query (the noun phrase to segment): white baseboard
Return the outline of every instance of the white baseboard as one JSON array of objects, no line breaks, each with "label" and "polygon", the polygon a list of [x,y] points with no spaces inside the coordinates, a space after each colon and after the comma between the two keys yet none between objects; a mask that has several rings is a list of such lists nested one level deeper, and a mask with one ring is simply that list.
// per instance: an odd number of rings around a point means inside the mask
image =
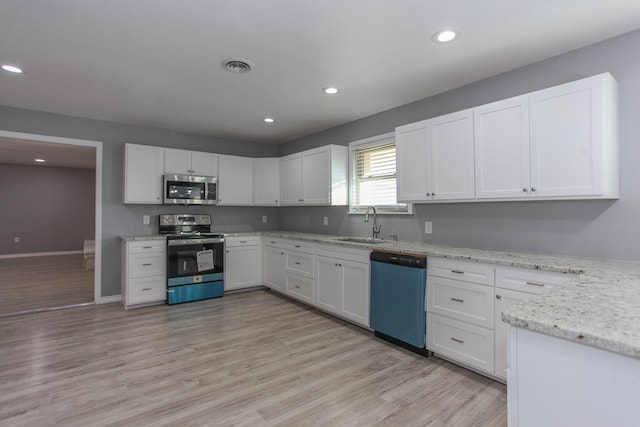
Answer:
[{"label": "white baseboard", "polygon": [[46,252],[24,253],[12,254],[4,255],[0,255],[0,259],[20,258],[29,257],[49,256],[68,255],[79,254],[83,254],[82,249],[77,251],[66,251]]},{"label": "white baseboard", "polygon": [[121,295],[115,295],[111,296],[101,297],[96,301],[96,304],[104,304],[111,303],[119,302],[123,301]]}]

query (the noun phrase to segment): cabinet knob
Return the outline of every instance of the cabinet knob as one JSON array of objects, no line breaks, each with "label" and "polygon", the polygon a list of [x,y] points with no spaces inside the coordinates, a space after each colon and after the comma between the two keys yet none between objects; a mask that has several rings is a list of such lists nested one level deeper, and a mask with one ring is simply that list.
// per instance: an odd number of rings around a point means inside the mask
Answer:
[{"label": "cabinet knob", "polygon": [[433,193],[430,195],[435,196],[436,196],[436,193]]},{"label": "cabinet knob", "polygon": [[500,300],[502,297],[500,294],[497,294],[496,297],[496,299]]},{"label": "cabinet knob", "polygon": [[431,193],[426,193],[426,196],[429,197],[431,196]]},{"label": "cabinet knob", "polygon": [[522,191],[526,193],[527,191],[528,193],[529,189],[525,187],[525,188],[522,189]]},{"label": "cabinet knob", "polygon": [[532,192],[535,192],[536,190],[535,186],[534,188],[533,186],[531,189]]}]

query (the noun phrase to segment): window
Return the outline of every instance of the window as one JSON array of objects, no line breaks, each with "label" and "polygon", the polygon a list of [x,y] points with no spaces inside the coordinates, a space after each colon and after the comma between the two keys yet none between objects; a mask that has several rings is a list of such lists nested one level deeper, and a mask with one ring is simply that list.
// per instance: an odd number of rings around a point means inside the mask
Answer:
[{"label": "window", "polygon": [[350,213],[364,212],[368,206],[375,206],[379,213],[409,213],[409,205],[397,202],[396,185],[396,152],[394,134],[390,133],[376,137],[350,143]]}]

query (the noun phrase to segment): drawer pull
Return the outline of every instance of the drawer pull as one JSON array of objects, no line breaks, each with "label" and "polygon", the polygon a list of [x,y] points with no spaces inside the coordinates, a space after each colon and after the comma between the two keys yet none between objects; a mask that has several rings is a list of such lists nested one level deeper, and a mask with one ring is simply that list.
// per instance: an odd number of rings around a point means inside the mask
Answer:
[{"label": "drawer pull", "polygon": [[295,288],[300,289],[301,289],[299,285],[295,285]]},{"label": "drawer pull", "polygon": [[146,266],[150,266],[153,264],[151,263],[144,263],[141,265]]},{"label": "drawer pull", "polygon": [[141,248],[146,249],[152,249],[152,246],[144,246]]},{"label": "drawer pull", "polygon": [[301,263],[296,261],[295,264],[297,265],[301,265],[299,264]]},{"label": "drawer pull", "polygon": [[146,288],[142,288],[143,291],[149,291],[153,289],[148,287]]},{"label": "drawer pull", "polygon": [[500,294],[497,294],[496,297],[496,299],[500,300],[502,297]]},{"label": "drawer pull", "polygon": [[452,337],[450,339],[455,342],[463,344],[464,342],[464,340],[459,339]]},{"label": "drawer pull", "polygon": [[277,242],[275,241],[270,241],[271,244],[275,244]]},{"label": "drawer pull", "polygon": [[528,285],[543,287],[545,286],[544,283],[528,281],[525,283]]},{"label": "drawer pull", "polygon": [[301,248],[301,246],[299,245],[295,245],[296,248]]},{"label": "drawer pull", "polygon": [[464,271],[455,270],[451,270],[451,273],[460,274],[464,274]]},{"label": "drawer pull", "polygon": [[464,299],[456,298],[451,298],[451,300],[456,302],[463,303],[464,303]]},{"label": "drawer pull", "polygon": [[241,245],[242,244],[248,243],[247,242],[245,239],[244,241],[240,241]]}]

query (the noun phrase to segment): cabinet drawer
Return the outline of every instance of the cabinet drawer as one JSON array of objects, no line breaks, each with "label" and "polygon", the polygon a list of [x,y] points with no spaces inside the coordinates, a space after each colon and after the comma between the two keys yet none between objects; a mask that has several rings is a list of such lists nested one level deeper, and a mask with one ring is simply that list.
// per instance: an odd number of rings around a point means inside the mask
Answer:
[{"label": "cabinet drawer", "polygon": [[225,246],[228,247],[257,246],[261,244],[261,240],[259,236],[247,236],[245,237],[235,237],[225,238]]},{"label": "cabinet drawer", "polygon": [[496,287],[506,289],[536,294],[542,293],[561,285],[571,279],[572,275],[563,273],[524,269],[509,267],[496,267]]},{"label": "cabinet drawer", "polygon": [[494,336],[491,330],[450,319],[431,313],[427,313],[427,348],[435,353],[483,371],[493,374],[494,368]]},{"label": "cabinet drawer", "polygon": [[135,279],[131,279],[128,283],[128,304],[135,304],[159,301],[164,301],[166,298],[166,285],[164,276],[160,276],[156,277],[151,277]]},{"label": "cabinet drawer", "polygon": [[165,252],[157,253],[141,253],[129,255],[128,260],[128,277],[132,278],[159,275],[165,275],[166,268],[165,261]]},{"label": "cabinet drawer", "polygon": [[427,280],[427,310],[435,313],[471,323],[480,326],[492,329],[494,321],[494,288],[491,286],[480,285],[473,283],[456,281],[438,277],[429,277]]},{"label": "cabinet drawer", "polygon": [[285,240],[286,247],[293,251],[299,252],[314,253],[315,247],[315,243],[311,242],[295,240]]},{"label": "cabinet drawer", "polygon": [[313,302],[313,279],[287,274],[286,277],[286,291],[293,296],[299,299],[309,302]]},{"label": "cabinet drawer", "polygon": [[264,246],[269,246],[281,248],[285,248],[286,247],[286,243],[285,239],[271,237],[267,236],[263,236],[262,238],[262,242]]},{"label": "cabinet drawer", "polygon": [[313,278],[313,255],[309,254],[292,252],[286,252],[286,267],[287,271],[308,276]]},{"label": "cabinet drawer", "polygon": [[162,240],[136,241],[127,242],[127,245],[129,253],[136,253],[159,252],[166,252],[166,240],[162,239]]},{"label": "cabinet drawer", "polygon": [[493,286],[494,284],[494,267],[490,265],[471,262],[451,260],[446,259],[429,257],[427,264],[427,272],[429,276],[435,276],[468,282],[483,284]]}]

